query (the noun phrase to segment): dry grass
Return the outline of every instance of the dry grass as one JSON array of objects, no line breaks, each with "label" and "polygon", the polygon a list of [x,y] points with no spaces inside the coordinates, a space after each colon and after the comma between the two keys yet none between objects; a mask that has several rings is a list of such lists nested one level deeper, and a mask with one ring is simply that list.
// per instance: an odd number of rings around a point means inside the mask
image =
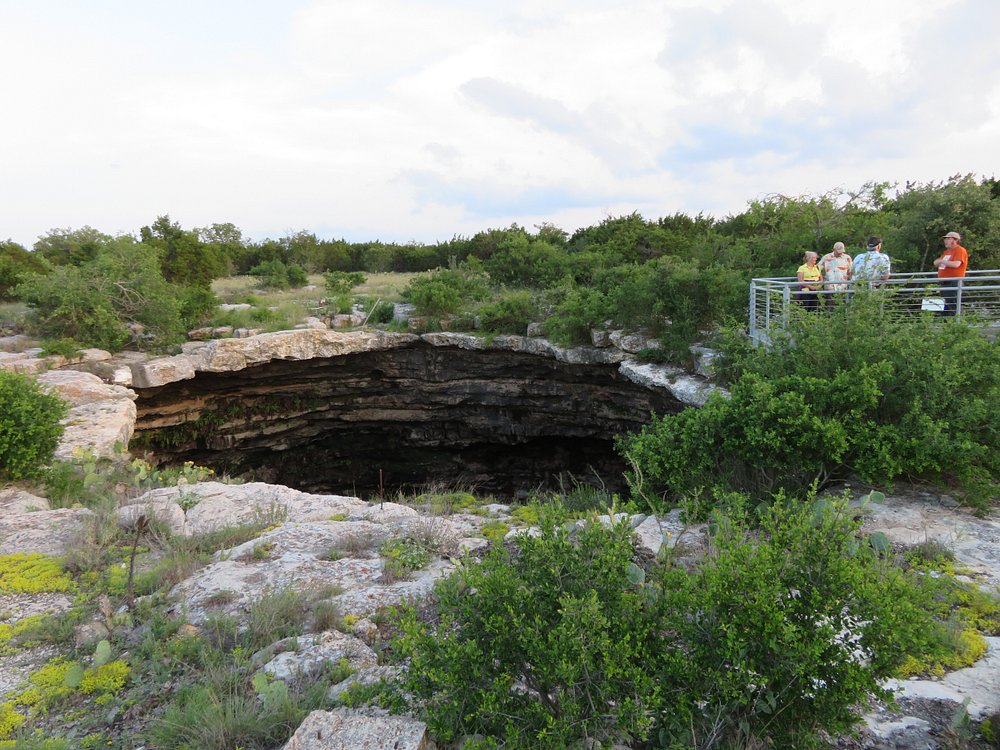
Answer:
[{"label": "dry grass", "polygon": [[404,273],[388,272],[390,273],[378,273],[366,274],[367,281],[353,290],[355,295],[366,295],[397,303],[402,300],[402,292],[408,285],[412,279],[425,274],[412,272]]},{"label": "dry grass", "polygon": [[[326,296],[325,283],[322,274],[309,274],[309,283],[314,289],[271,290],[267,291],[257,288],[257,279],[251,276],[235,276],[217,279],[212,284],[213,291],[226,303],[237,303],[246,302],[248,297],[254,297],[261,304],[273,306],[288,302],[297,302],[308,308],[318,305],[319,300]],[[366,273],[366,282],[353,290],[353,295],[360,296],[365,295],[395,302],[401,301],[403,290],[418,273],[390,273]]]}]

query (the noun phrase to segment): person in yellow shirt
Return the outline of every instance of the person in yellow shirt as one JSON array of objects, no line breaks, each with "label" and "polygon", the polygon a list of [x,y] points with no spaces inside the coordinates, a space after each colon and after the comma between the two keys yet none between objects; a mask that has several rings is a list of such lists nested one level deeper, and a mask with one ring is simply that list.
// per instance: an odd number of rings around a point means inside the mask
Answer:
[{"label": "person in yellow shirt", "polygon": [[803,257],[804,263],[797,269],[797,277],[799,284],[799,290],[796,295],[797,300],[802,304],[805,309],[814,311],[818,309],[819,302],[818,293],[822,286],[822,274],[817,264],[818,260],[818,253],[811,251],[806,251]]}]

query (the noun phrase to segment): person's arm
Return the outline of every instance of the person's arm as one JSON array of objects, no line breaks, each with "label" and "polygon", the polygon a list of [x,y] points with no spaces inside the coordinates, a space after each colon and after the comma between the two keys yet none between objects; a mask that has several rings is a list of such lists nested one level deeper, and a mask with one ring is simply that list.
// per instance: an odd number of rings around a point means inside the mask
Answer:
[{"label": "person's arm", "polygon": [[948,255],[943,255],[936,259],[933,263],[937,268],[959,268],[962,264],[962,260],[952,260],[950,254]]}]

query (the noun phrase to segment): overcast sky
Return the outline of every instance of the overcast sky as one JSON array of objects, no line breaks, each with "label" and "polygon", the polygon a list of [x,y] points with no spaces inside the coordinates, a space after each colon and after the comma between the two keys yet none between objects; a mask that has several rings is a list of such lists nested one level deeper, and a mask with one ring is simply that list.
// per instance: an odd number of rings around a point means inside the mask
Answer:
[{"label": "overcast sky", "polygon": [[29,246],[50,228],[91,226],[112,234],[135,231],[164,213],[187,228],[232,221],[254,240],[305,230],[333,239],[435,242],[514,222],[529,228],[548,221],[569,231],[636,210],[649,219],[679,212],[722,216],[742,211],[749,200],[777,193],[800,195],[859,187],[868,180],[937,182],[957,173],[1000,177],[1000,3],[995,0],[504,0],[0,0],[0,235]]}]

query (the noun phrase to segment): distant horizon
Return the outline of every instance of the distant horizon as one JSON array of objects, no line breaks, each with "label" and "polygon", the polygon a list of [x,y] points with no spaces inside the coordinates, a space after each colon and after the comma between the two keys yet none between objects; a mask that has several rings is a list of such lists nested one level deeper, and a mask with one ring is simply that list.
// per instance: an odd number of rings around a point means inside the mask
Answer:
[{"label": "distant horizon", "polygon": [[464,4],[448,0],[292,0],[282,3],[248,0],[160,5],[116,0],[4,3],[0,31],[0,63],[13,72],[3,83],[7,116],[0,119],[0,235],[28,247],[52,228],[91,226],[109,234],[132,233],[164,213],[187,229],[231,221],[255,242],[305,230],[332,240],[431,244],[491,228],[553,224],[569,232],[632,212],[651,219],[680,213],[724,218],[769,195],[817,195],[836,188],[855,189],[869,181],[932,183],[957,175],[1000,175],[1000,44],[1000,4],[971,0],[844,0],[836,4],[770,0],[626,0],[612,7],[596,0],[518,0]]},{"label": "distant horizon", "polygon": [[[258,243],[271,240],[279,240],[302,232],[313,234],[319,241],[343,241],[349,244],[359,244],[379,242],[386,244],[404,245],[412,243],[428,246],[445,243],[457,238],[470,238],[481,232],[510,228],[510,223],[503,226],[485,226],[467,233],[458,231],[443,239],[423,240],[413,238],[401,239],[382,236],[355,238],[315,230],[308,228],[286,229],[276,233],[251,236],[236,222],[212,221],[200,226],[188,226],[166,211],[151,217],[147,221],[129,230],[109,232],[102,227],[87,223],[76,226],[52,226],[41,232],[29,244],[9,236],[1,239],[16,242],[30,251],[37,240],[51,231],[59,229],[79,230],[86,226],[113,237],[134,236],[137,240],[141,227],[148,226],[160,216],[169,216],[171,221],[179,223],[182,229],[189,230],[209,227],[213,224],[231,223],[241,231],[245,241]],[[778,193],[746,199],[742,210],[730,212],[723,216],[717,216],[704,211],[674,211],[651,217],[640,214],[645,221],[653,221],[680,214],[694,218],[702,216],[715,221],[724,221],[742,214],[755,201],[767,200],[778,196]],[[535,234],[539,227],[546,224],[555,226],[571,236],[577,231],[598,225],[609,218],[618,218],[640,212],[626,211],[622,213],[602,217],[594,222],[571,228],[564,227],[549,221],[541,221],[533,225],[526,225],[519,222],[511,222]],[[842,188],[835,188],[818,194],[791,194],[784,197],[803,199],[816,198]],[[944,179],[921,182],[918,186],[945,184],[957,174]],[[971,174],[977,183],[992,179],[997,179],[995,175]],[[905,191],[907,185],[901,186],[889,187],[896,194]],[[861,184],[853,189],[861,189]]]}]

